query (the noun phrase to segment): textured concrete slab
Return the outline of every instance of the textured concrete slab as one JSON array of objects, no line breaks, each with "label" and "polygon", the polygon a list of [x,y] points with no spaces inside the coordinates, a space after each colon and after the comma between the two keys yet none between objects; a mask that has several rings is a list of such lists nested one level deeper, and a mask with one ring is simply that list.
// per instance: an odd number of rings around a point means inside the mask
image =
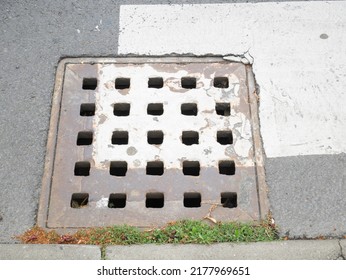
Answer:
[{"label": "textured concrete slab", "polygon": [[262,259],[275,260],[337,260],[340,256],[340,248],[338,240],[327,240],[323,241],[305,240],[299,240],[295,241],[261,242],[257,243],[239,244],[230,243],[210,245],[145,245],[123,246],[111,246],[106,248],[106,259],[118,260],[123,259],[134,259],[138,260],[145,259],[190,259],[194,260],[199,259],[221,260],[234,259],[239,259],[258,260]]},{"label": "textured concrete slab", "polygon": [[278,226],[281,235],[286,235],[292,238],[297,237],[337,236],[341,236],[346,235],[346,154],[342,154],[335,156],[330,155],[316,156],[307,156],[266,159],[266,173],[268,185],[270,186],[269,198],[273,215]]},{"label": "textured concrete slab", "polygon": [[342,258],[346,260],[346,239],[342,239],[344,240],[340,240],[340,244],[341,250]]},{"label": "textured concrete slab", "polygon": [[44,244],[42,245],[34,244],[30,245],[14,244],[0,244],[0,260],[101,260],[101,252],[100,247],[96,246],[82,245],[48,245]]},{"label": "textured concrete slab", "polygon": [[346,130],[344,129],[346,120],[346,96],[343,92],[346,85],[345,63],[346,53],[341,51],[346,47],[345,35],[346,29],[346,5],[343,1],[327,2],[250,3],[203,5],[167,5],[145,6],[122,5],[120,9],[120,22],[119,53],[123,55],[129,54],[160,55],[173,53],[202,55],[209,54],[232,54],[236,61],[245,56],[254,62],[253,67],[260,90],[260,109],[261,131],[267,157],[274,157],[317,154],[334,154],[346,151]]}]

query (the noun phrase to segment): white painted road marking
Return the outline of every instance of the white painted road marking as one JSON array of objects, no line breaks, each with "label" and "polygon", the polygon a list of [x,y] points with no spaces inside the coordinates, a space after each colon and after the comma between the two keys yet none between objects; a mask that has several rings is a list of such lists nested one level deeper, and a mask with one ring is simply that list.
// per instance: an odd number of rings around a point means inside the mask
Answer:
[{"label": "white painted road marking", "polygon": [[346,93],[346,6],[345,2],[329,2],[258,3],[179,5],[122,5],[120,9],[120,17],[119,54],[162,55],[174,53],[181,54],[191,53],[196,55],[213,54],[218,55],[234,54],[239,55],[248,52],[254,59],[253,67],[260,90],[260,111],[261,129],[266,155],[272,157],[318,154],[334,154],[346,152]]}]

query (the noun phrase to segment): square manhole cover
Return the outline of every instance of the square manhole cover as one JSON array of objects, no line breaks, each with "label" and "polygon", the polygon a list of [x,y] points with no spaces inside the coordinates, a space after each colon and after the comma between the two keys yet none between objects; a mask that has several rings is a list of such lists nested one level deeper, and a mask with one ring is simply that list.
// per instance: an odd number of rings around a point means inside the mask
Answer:
[{"label": "square manhole cover", "polygon": [[213,218],[219,221],[257,220],[262,218],[266,203],[261,143],[259,134],[257,112],[257,101],[255,97],[251,67],[217,58],[151,58],[85,59],[63,59],[58,68],[53,103],[45,172],[39,215],[39,225],[51,228],[71,228],[125,224],[143,227],[158,226],[174,220]]}]

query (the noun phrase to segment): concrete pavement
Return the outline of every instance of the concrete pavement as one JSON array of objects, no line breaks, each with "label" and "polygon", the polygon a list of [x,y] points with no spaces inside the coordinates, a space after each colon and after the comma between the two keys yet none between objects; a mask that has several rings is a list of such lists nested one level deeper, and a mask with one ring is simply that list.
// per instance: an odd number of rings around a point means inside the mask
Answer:
[{"label": "concrete pavement", "polygon": [[104,253],[101,255],[101,248],[97,246],[73,245],[32,245],[10,244],[0,244],[0,260],[14,260],[18,259],[35,260],[54,260],[63,259],[70,260],[74,259],[93,260],[105,259],[108,260],[192,260],[297,260],[345,260],[345,252],[346,240],[336,240],[306,240],[284,241],[249,243],[233,243],[235,244],[224,243],[209,245],[142,245],[120,246],[109,246],[104,249]]},{"label": "concrete pavement", "polygon": [[101,259],[101,251],[100,247],[96,246],[74,245],[55,245],[37,244],[33,245],[9,244],[0,244],[0,260],[97,260]]}]

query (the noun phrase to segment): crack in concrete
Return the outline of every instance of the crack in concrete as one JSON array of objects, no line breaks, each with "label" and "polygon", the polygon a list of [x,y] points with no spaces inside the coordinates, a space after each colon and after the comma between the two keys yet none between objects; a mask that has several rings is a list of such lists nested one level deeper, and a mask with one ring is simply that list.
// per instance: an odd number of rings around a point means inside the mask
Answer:
[{"label": "crack in concrete", "polygon": [[343,250],[341,243],[341,240],[338,240],[338,242],[340,249],[340,254],[339,258],[344,259],[342,260],[346,260],[346,256],[344,255]]}]

